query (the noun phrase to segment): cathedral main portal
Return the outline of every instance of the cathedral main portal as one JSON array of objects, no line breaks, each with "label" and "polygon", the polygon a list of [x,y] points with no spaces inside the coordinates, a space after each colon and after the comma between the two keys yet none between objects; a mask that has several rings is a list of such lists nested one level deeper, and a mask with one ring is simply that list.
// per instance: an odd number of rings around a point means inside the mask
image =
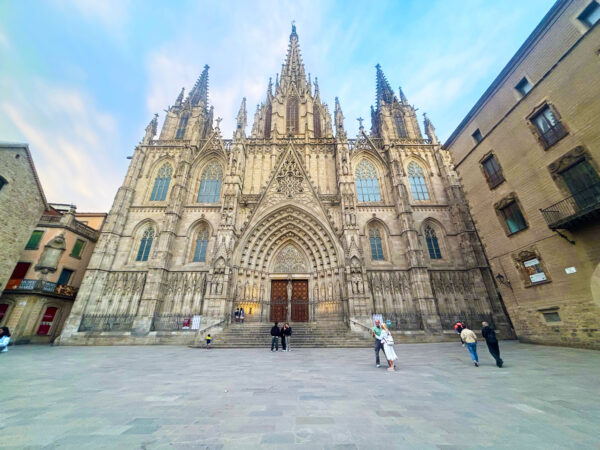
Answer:
[{"label": "cathedral main portal", "polygon": [[289,321],[296,322],[309,322],[309,316],[308,285],[308,280],[271,280],[270,320],[274,322],[285,322]]}]

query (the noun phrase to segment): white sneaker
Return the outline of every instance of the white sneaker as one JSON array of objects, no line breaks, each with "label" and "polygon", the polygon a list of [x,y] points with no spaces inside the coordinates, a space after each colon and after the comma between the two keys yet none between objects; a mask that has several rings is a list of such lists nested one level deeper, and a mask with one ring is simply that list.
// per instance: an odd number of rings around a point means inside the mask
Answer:
[{"label": "white sneaker", "polygon": [[376,367],[379,368],[380,368],[380,364],[376,364]]}]

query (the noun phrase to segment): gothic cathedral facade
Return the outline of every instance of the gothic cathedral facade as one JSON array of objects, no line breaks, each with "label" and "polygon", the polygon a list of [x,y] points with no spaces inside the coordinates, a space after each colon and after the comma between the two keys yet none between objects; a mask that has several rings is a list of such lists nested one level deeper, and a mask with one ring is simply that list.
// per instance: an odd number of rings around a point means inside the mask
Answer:
[{"label": "gothic cathedral facade", "polygon": [[423,138],[414,107],[409,104],[401,89],[396,97],[378,64],[376,68],[376,106],[371,108],[371,132],[361,125],[357,138],[347,137],[341,105],[336,97],[333,117],[321,99],[318,83],[306,75],[294,26],[281,75],[268,85],[265,102],[257,106],[250,135],[246,135],[247,120],[246,101],[242,101],[233,138],[224,140],[208,100],[208,65],[186,97],[183,90],[168,110],[158,140],[156,116],[151,122],[141,143],[137,145],[124,181],[118,191],[69,318],[59,341],[63,344],[128,343],[188,343],[209,326],[215,334],[230,323],[235,309],[244,308],[247,321],[341,321],[357,332],[370,325],[374,314],[381,314],[400,333],[442,337],[455,320],[491,320],[508,334],[510,328],[448,153],[441,149],[432,124],[425,115]]}]

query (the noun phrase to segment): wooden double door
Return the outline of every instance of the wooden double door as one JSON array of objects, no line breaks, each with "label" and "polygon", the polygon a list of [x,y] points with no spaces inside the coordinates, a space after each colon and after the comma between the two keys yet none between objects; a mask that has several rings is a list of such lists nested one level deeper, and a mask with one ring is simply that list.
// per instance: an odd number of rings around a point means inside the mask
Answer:
[{"label": "wooden double door", "polygon": [[[289,320],[295,322],[306,322],[309,320],[308,287],[308,280],[291,280],[291,298],[287,298],[290,292],[288,288],[289,280],[273,280],[271,287],[270,316],[270,321],[285,322]],[[290,313],[288,318],[288,308]]]}]

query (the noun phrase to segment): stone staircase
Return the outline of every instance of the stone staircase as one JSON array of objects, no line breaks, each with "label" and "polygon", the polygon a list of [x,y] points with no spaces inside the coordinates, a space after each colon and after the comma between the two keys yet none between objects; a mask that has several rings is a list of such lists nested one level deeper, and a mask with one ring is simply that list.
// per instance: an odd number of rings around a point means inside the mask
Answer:
[{"label": "stone staircase", "polygon": [[[373,339],[353,332],[344,324],[294,323],[290,323],[293,333],[291,339],[291,348],[305,348],[309,347],[318,348],[332,347],[341,348],[363,348],[373,346]],[[273,325],[272,323],[232,323],[221,332],[213,336],[212,347],[217,348],[270,348],[271,341],[270,330]]]}]

